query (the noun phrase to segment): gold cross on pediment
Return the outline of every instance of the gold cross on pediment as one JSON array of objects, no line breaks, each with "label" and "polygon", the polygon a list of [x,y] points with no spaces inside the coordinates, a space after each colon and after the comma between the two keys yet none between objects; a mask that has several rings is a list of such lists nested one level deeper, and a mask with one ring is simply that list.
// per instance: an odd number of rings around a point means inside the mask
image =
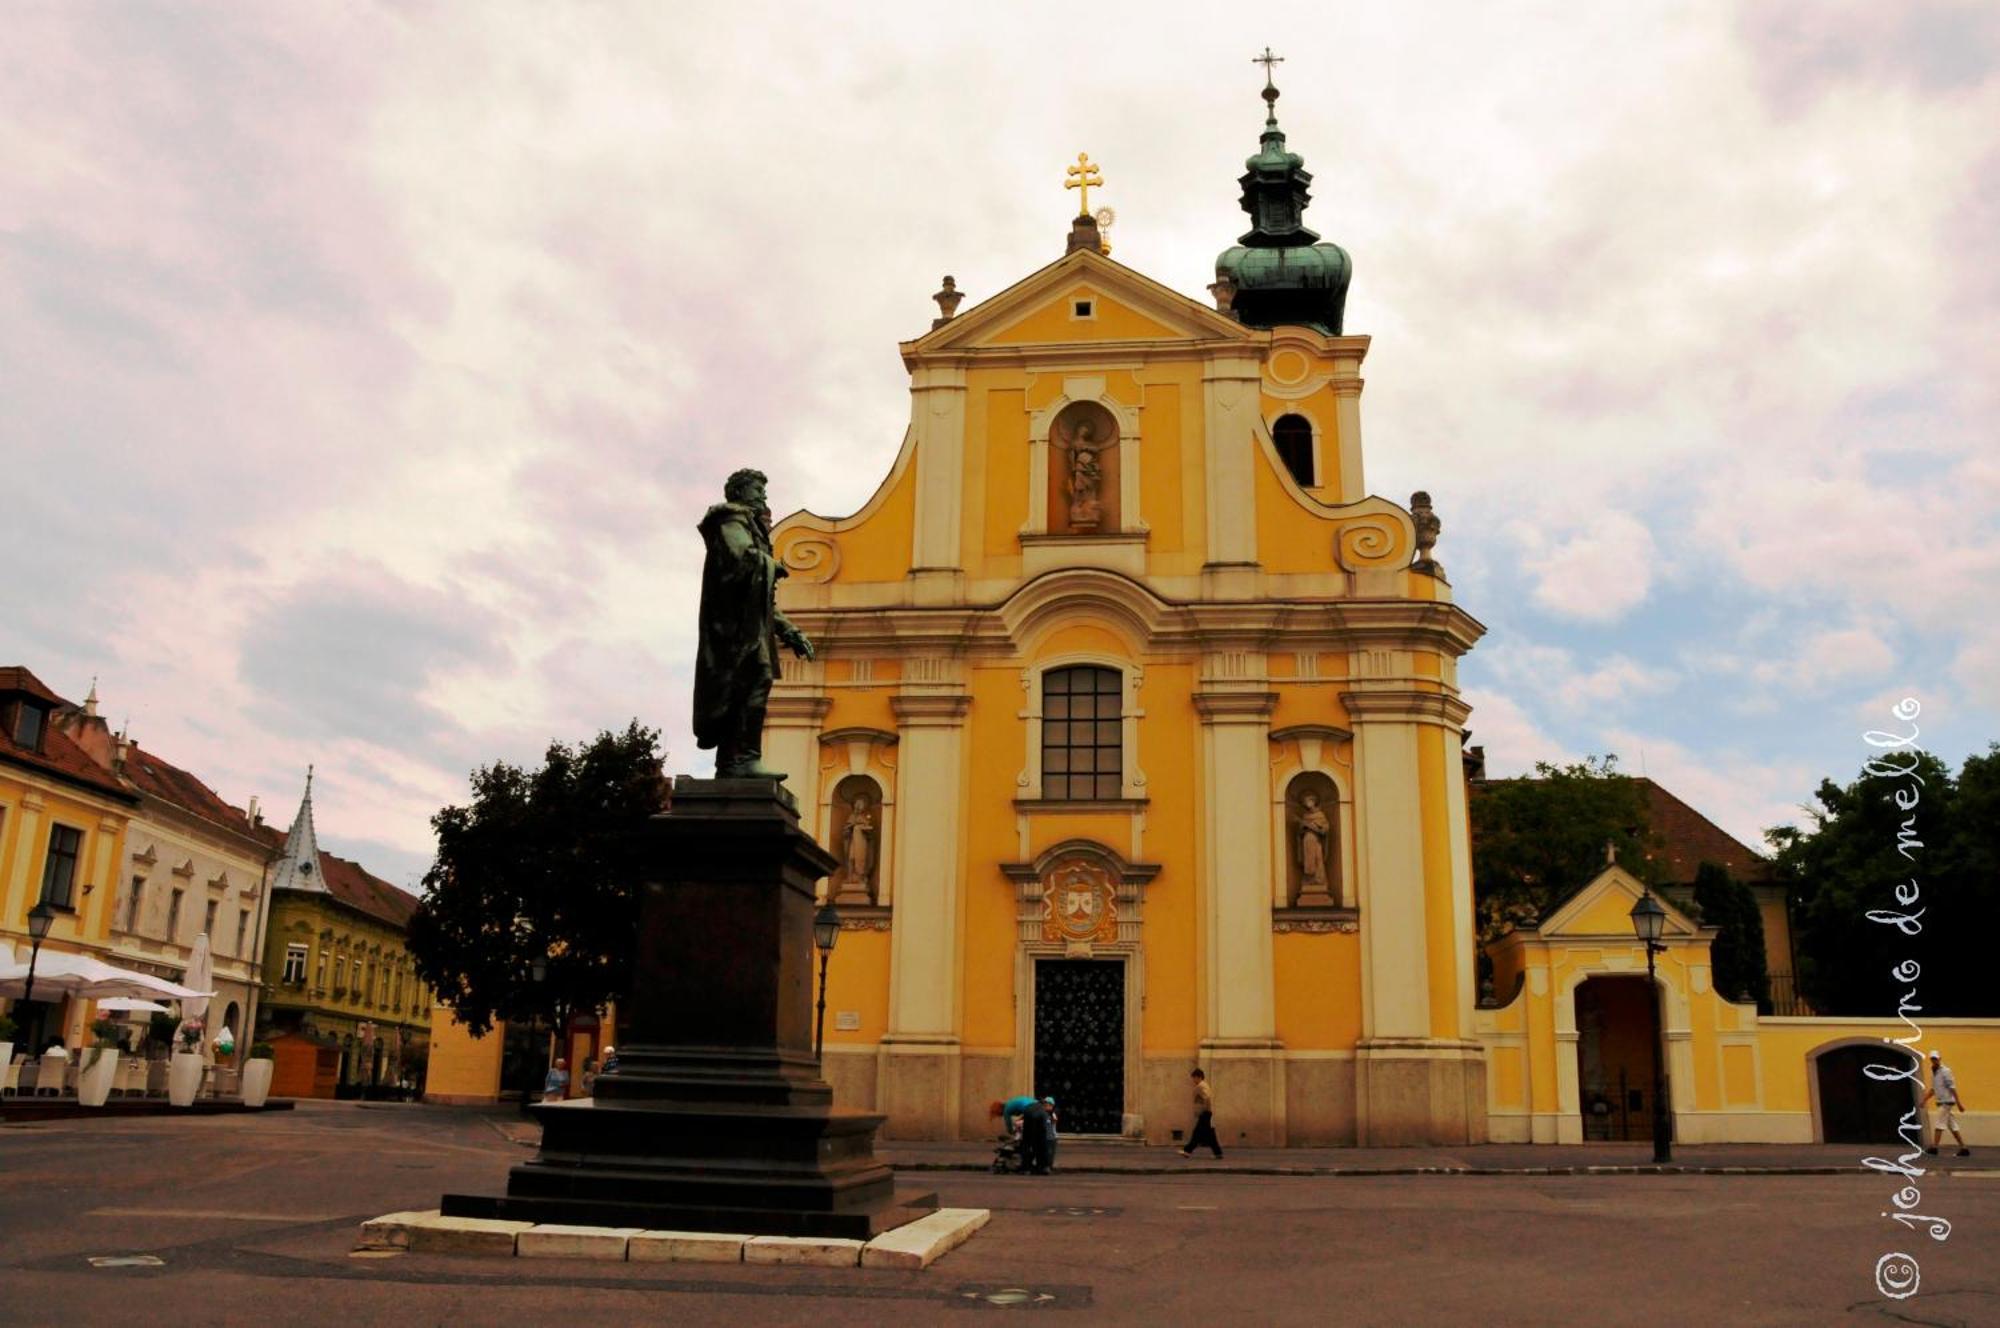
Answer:
[{"label": "gold cross on pediment", "polygon": [[1065,189],[1076,189],[1080,191],[1079,217],[1091,215],[1088,205],[1088,188],[1101,187],[1103,183],[1099,166],[1089,161],[1087,153],[1079,152],[1076,164],[1066,167],[1067,179],[1065,183]]}]

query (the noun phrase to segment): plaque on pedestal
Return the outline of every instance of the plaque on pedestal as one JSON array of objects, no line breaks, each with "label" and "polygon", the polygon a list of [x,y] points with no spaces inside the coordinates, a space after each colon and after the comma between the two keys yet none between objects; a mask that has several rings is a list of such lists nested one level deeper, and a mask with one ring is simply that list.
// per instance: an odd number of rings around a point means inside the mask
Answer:
[{"label": "plaque on pedestal", "polygon": [[679,778],[671,809],[646,827],[654,873],[640,893],[632,993],[620,1007],[619,1065],[595,1079],[595,1098],[536,1107],[544,1138],[536,1158],[511,1169],[505,1196],[446,1195],[444,1214],[594,1225],[867,1239],[935,1209],[935,1194],[896,1194],[891,1170],[874,1156],[873,1140],[883,1116],[834,1106],[812,1047],[814,885],[836,862],[799,827],[795,802],[775,780]]}]

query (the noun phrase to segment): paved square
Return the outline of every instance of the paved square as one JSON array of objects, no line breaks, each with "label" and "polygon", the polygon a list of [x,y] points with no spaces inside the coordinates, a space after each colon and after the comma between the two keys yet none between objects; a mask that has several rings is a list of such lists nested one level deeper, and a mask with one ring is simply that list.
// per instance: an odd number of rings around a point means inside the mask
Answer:
[{"label": "paved square", "polygon": [[[990,1225],[927,1269],[464,1257],[413,1251],[358,1251],[361,1221],[393,1211],[431,1209],[445,1188],[491,1185],[526,1153],[509,1118],[471,1110],[336,1103],[265,1117],[67,1121],[0,1129],[0,1275],[7,1323],[330,1323],[353,1324],[625,1322],[830,1325],[931,1322],[948,1309],[1053,1311],[1076,1323],[1342,1324],[1657,1324],[2000,1323],[2000,1174],[1965,1172],[1924,1177],[1924,1212],[1950,1218],[1954,1233],[1941,1244],[1880,1218],[1894,1187],[1876,1175],[1561,1176],[1100,1174],[1023,1178],[930,1170],[917,1177],[949,1206],[992,1209]],[[1891,1303],[1872,1290],[1875,1261],[1897,1248],[1918,1256],[1924,1280],[1916,1298]],[[154,1255],[162,1263],[92,1266],[91,1259]]]}]

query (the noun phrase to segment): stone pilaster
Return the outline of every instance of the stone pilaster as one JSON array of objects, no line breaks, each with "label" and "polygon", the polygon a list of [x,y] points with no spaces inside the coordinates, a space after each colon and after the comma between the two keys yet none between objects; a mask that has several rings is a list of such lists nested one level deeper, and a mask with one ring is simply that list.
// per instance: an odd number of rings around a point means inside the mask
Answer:
[{"label": "stone pilaster", "polygon": [[964,369],[950,366],[923,366],[913,371],[911,389],[917,489],[911,561],[919,602],[947,602],[954,597],[963,577],[961,533],[963,508],[966,389]]},{"label": "stone pilaster", "polygon": [[1477,1043],[1467,1039],[1471,943],[1469,908],[1460,908],[1455,893],[1471,888],[1464,853],[1463,797],[1454,797],[1440,751],[1454,753],[1468,707],[1453,694],[1410,687],[1401,661],[1385,651],[1360,657],[1354,689],[1342,696],[1354,732],[1357,844],[1363,951],[1363,1034],[1356,1055],[1357,1141],[1362,1147],[1473,1142],[1485,1138],[1484,1065]]},{"label": "stone pilaster", "polygon": [[883,1039],[876,1107],[886,1115],[885,1133],[901,1139],[954,1138],[959,1112],[960,976],[963,945],[961,830],[965,721],[971,698],[954,685],[911,685],[891,703],[899,727],[898,812],[894,833],[898,883],[892,931],[888,1027]]},{"label": "stone pilaster", "polygon": [[1206,791],[1201,900],[1204,1005],[1201,1054],[1219,1090],[1228,1094],[1228,1141],[1258,1146],[1282,1145],[1286,1139],[1284,1065],[1275,1027],[1274,960],[1271,919],[1269,723],[1277,698],[1258,681],[1241,686],[1213,682],[1193,696],[1202,727],[1203,781]]}]

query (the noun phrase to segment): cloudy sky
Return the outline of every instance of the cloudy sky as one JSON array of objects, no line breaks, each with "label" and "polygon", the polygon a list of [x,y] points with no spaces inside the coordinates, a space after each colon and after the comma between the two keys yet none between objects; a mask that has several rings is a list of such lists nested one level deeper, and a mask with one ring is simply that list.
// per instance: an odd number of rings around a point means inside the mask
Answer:
[{"label": "cloudy sky", "polygon": [[1059,182],[1079,149],[1103,164],[1118,259],[1198,299],[1242,221],[1234,182],[1261,126],[1257,48],[1277,48],[1283,124],[1317,178],[1309,222],[1355,257],[1348,330],[1374,335],[1364,400],[1370,488],[1393,498],[1431,490],[1458,599],[1491,629],[1462,674],[1493,769],[1614,751],[1750,841],[1865,754],[1859,735],[1905,693],[1922,698],[1926,741],[1954,760],[2000,736],[2000,68],[2000,9],[1987,5],[1812,2],[1744,5],[1261,5],[1252,24],[1212,6],[875,4],[16,4],[0,52],[0,655],[78,697],[97,674],[107,716],[238,803],[256,793],[284,820],[313,761],[324,841],[405,884],[428,862],[430,812],[463,794],[469,768],[637,717],[666,731],[671,769],[707,771],[686,730],[697,517],[729,469],[753,462],[774,473],[774,504],[842,514],[861,503],[893,460],[908,408],[896,342],[926,330],[941,273],[978,301],[1058,256],[1074,199]]}]

